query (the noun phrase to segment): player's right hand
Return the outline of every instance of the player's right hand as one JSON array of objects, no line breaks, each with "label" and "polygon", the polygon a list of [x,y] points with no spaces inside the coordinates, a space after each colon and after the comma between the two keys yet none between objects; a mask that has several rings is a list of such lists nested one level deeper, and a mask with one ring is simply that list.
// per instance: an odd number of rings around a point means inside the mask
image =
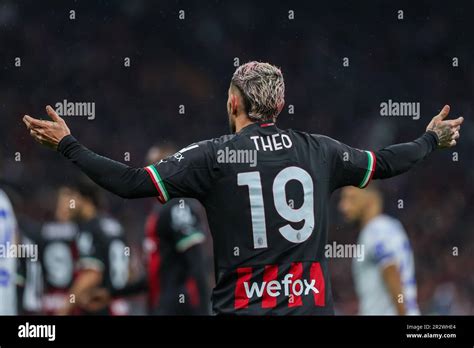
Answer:
[{"label": "player's right hand", "polygon": [[439,114],[434,117],[433,118],[427,127],[426,131],[432,131],[436,133],[438,138],[438,148],[447,148],[455,146],[460,136],[460,127],[464,120],[463,116],[453,120],[445,120],[450,110],[450,105],[445,105]]},{"label": "player's right hand", "polygon": [[66,136],[70,134],[70,131],[64,120],[58,115],[52,107],[48,105],[46,108],[46,111],[52,120],[52,121],[39,120],[26,115],[23,117],[23,121],[27,127],[30,132],[30,135],[38,142],[51,148],[56,149],[60,141]]}]

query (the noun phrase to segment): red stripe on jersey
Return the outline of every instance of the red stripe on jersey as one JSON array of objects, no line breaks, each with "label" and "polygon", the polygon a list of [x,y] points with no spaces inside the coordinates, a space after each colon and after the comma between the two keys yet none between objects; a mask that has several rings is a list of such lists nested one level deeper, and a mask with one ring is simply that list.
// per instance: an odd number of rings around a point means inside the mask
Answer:
[{"label": "red stripe on jersey", "polygon": [[150,310],[153,310],[158,303],[159,299],[160,291],[160,272],[161,259],[159,251],[159,244],[157,232],[158,214],[155,212],[149,215],[146,222],[145,233],[147,238],[152,242],[154,246],[154,250],[151,251],[148,257],[148,305]]},{"label": "red stripe on jersey", "polygon": [[268,288],[269,282],[276,280],[277,280],[278,274],[278,266],[276,265],[267,265],[264,270],[263,279],[266,285],[262,300],[262,308],[272,308],[276,307],[277,303],[277,297],[275,296],[271,296],[268,292]]},{"label": "red stripe on jersey", "polygon": [[264,123],[259,126],[263,128],[266,127],[272,126],[275,124],[273,123]]},{"label": "red stripe on jersey", "polygon": [[200,304],[199,288],[198,288],[196,280],[194,277],[189,277],[187,280],[185,285],[186,287],[187,292],[190,297],[190,303],[192,307],[197,308]]},{"label": "red stripe on jersey", "polygon": [[371,181],[375,171],[376,167],[376,154],[375,156],[374,152],[370,151],[373,157],[373,161],[372,166],[370,170],[371,170],[367,185]]},{"label": "red stripe on jersey", "polygon": [[163,195],[158,183],[155,179],[154,175],[152,173],[151,169],[147,167],[143,168],[145,169],[152,181],[158,193],[158,197],[157,195],[156,197],[160,203],[166,203],[166,200]]},{"label": "red stripe on jersey", "polygon": [[312,263],[310,269],[310,278],[311,280],[315,279],[315,286],[319,293],[314,293],[314,301],[316,306],[321,306],[321,307],[325,306],[325,283],[324,278],[320,264],[321,263]]},{"label": "red stripe on jersey", "polygon": [[252,276],[252,267],[237,268],[237,275],[238,277],[236,282],[234,308],[237,309],[247,308],[249,304],[249,299],[246,294],[244,283],[249,284]]},{"label": "red stripe on jersey", "polygon": [[290,295],[288,301],[288,307],[295,307],[302,306],[302,302],[301,293],[303,293],[304,289],[302,280],[301,280],[303,272],[303,266],[301,262],[292,263],[289,273],[293,275],[291,279],[291,288]]}]

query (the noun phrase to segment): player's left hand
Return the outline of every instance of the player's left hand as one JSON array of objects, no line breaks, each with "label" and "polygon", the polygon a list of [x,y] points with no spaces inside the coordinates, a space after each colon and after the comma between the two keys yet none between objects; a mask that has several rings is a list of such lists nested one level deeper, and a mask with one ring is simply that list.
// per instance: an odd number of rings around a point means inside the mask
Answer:
[{"label": "player's left hand", "polygon": [[438,148],[449,148],[455,146],[460,136],[460,129],[464,120],[463,116],[453,120],[446,120],[450,110],[450,105],[445,105],[439,114],[434,117],[428,125],[426,130],[435,132],[438,138]]},{"label": "player's left hand", "polygon": [[23,117],[23,121],[26,125],[29,131],[31,136],[38,142],[42,144],[51,148],[56,149],[60,141],[66,136],[70,134],[70,131],[64,120],[60,117],[50,105],[46,106],[46,111],[52,121],[39,120],[26,115]]}]

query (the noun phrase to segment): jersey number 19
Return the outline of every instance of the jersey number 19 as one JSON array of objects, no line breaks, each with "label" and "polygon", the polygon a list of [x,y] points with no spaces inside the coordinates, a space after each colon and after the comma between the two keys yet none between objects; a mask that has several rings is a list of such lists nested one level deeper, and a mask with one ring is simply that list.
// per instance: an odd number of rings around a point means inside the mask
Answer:
[{"label": "jersey number 19", "polygon": [[[300,243],[306,241],[312,234],[314,227],[314,216],[313,181],[308,172],[301,168],[293,166],[284,169],[279,172],[274,179],[272,188],[274,205],[278,214],[287,221],[295,223],[300,222],[304,220],[304,225],[298,230],[294,228],[289,224],[280,227],[279,231],[284,238],[293,243]],[[267,235],[265,218],[264,203],[260,172],[255,171],[253,172],[238,173],[237,178],[237,182],[239,186],[248,186],[252,225],[254,248],[267,248]],[[285,187],[290,180],[295,180],[301,184],[303,189],[303,204],[298,208],[294,208],[288,204]]]}]

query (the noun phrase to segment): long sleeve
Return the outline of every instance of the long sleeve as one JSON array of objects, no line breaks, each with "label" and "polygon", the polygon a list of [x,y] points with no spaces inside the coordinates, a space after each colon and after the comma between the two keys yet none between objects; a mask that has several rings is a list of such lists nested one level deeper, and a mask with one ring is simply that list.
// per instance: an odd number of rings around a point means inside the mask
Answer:
[{"label": "long sleeve", "polygon": [[423,160],[432,152],[436,149],[438,140],[437,136],[434,132],[428,131],[417,139],[411,142],[393,145],[387,147],[375,152],[376,162],[375,171],[373,177],[375,179],[383,179],[392,177],[398,175],[407,171],[419,162]]},{"label": "long sleeve", "polygon": [[383,179],[392,177],[403,173],[407,171],[423,160],[432,152],[436,149],[438,141],[437,135],[433,132],[429,131],[414,141],[389,146],[377,151],[363,151],[349,146],[328,137],[318,137],[319,141],[324,141],[331,163],[331,180],[333,189],[349,185],[357,186],[363,188],[367,186],[371,179]]},{"label": "long sleeve", "polygon": [[58,146],[58,151],[77,166],[96,183],[105,189],[124,198],[131,198],[156,197],[156,189],[150,177],[144,168],[132,168],[124,164],[99,155],[88,149],[79,143],[71,134],[62,139]]}]

